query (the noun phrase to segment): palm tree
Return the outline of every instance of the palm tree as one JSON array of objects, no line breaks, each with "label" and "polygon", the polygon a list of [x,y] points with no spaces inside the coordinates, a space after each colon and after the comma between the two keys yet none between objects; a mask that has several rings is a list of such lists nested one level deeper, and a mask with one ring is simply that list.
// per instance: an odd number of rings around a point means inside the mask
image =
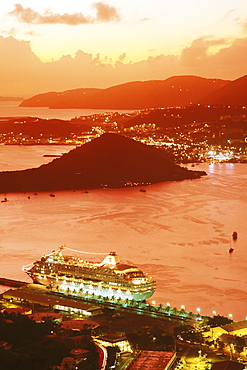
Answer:
[{"label": "palm tree", "polygon": [[132,306],[135,304],[135,300],[132,298],[130,302]]},{"label": "palm tree", "polygon": [[172,314],[174,315],[178,315],[178,311],[176,307],[175,306],[172,310]]},{"label": "palm tree", "polygon": [[240,354],[242,352],[243,352],[245,345],[245,339],[240,337],[235,337],[234,340],[235,343],[234,344],[235,350]]},{"label": "palm tree", "polygon": [[171,309],[170,305],[167,305],[165,308],[165,312],[170,314]]},{"label": "palm tree", "polygon": [[120,303],[121,301],[121,297],[118,297],[117,302]]},{"label": "palm tree", "polygon": [[164,307],[160,302],[158,309],[160,311],[162,311]]}]

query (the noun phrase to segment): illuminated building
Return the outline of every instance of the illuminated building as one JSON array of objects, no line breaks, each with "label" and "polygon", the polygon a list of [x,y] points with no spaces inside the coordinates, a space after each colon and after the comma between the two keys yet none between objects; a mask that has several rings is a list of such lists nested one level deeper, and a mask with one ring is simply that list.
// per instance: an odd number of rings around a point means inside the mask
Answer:
[{"label": "illuminated building", "polygon": [[203,333],[204,337],[209,337],[214,340],[220,337],[225,334],[227,335],[240,336],[246,336],[247,334],[247,320],[243,320],[241,321],[235,322],[220,326],[216,327],[212,327],[210,330]]},{"label": "illuminated building", "polygon": [[94,338],[94,341],[104,346],[105,347],[118,347],[121,352],[127,352],[125,351],[132,352],[131,346],[130,345],[126,337],[121,336],[116,334],[107,334],[109,335],[100,336],[96,338]]},{"label": "illuminated building", "polygon": [[55,310],[63,311],[89,317],[102,313],[102,309],[81,300],[74,300],[64,295],[59,296],[48,294],[46,289],[41,289],[46,287],[39,285],[30,284],[30,285],[17,289],[11,289],[7,291],[2,294],[3,299],[10,302],[14,304],[31,304],[32,306],[37,305]]}]

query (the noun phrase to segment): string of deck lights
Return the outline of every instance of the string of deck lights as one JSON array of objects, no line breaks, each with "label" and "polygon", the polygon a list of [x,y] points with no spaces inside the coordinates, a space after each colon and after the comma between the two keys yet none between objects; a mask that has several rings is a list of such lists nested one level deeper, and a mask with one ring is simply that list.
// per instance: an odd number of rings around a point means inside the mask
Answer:
[{"label": "string of deck lights", "polygon": [[90,252],[80,251],[69,248],[65,246],[63,248],[74,252],[78,253],[78,252],[82,254],[97,255],[107,255],[110,253],[102,252]]}]

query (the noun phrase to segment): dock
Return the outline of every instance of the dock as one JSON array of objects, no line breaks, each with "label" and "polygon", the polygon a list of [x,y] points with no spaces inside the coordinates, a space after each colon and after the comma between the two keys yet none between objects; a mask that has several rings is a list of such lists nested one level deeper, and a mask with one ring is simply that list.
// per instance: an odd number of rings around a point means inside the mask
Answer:
[{"label": "dock", "polygon": [[16,280],[11,279],[3,278],[0,277],[0,285],[6,286],[19,288],[23,286],[25,286],[29,283],[25,282],[24,282]]}]

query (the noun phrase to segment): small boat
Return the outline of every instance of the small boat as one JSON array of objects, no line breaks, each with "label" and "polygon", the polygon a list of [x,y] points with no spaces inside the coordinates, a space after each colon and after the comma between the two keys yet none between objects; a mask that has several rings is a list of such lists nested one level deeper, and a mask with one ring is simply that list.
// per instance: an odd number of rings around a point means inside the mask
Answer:
[{"label": "small boat", "polygon": [[52,194],[48,195],[51,197],[55,197],[55,194],[50,193]]},{"label": "small boat", "polygon": [[238,235],[236,231],[234,231],[232,235],[232,239],[235,240],[237,239]]},{"label": "small boat", "polygon": [[3,203],[8,201],[9,200],[5,197],[1,202]]},{"label": "small boat", "polygon": [[230,247],[229,249],[229,253],[232,253],[234,250],[234,248]]},{"label": "small boat", "polygon": [[146,192],[146,190],[141,188],[139,191],[142,192]]}]

